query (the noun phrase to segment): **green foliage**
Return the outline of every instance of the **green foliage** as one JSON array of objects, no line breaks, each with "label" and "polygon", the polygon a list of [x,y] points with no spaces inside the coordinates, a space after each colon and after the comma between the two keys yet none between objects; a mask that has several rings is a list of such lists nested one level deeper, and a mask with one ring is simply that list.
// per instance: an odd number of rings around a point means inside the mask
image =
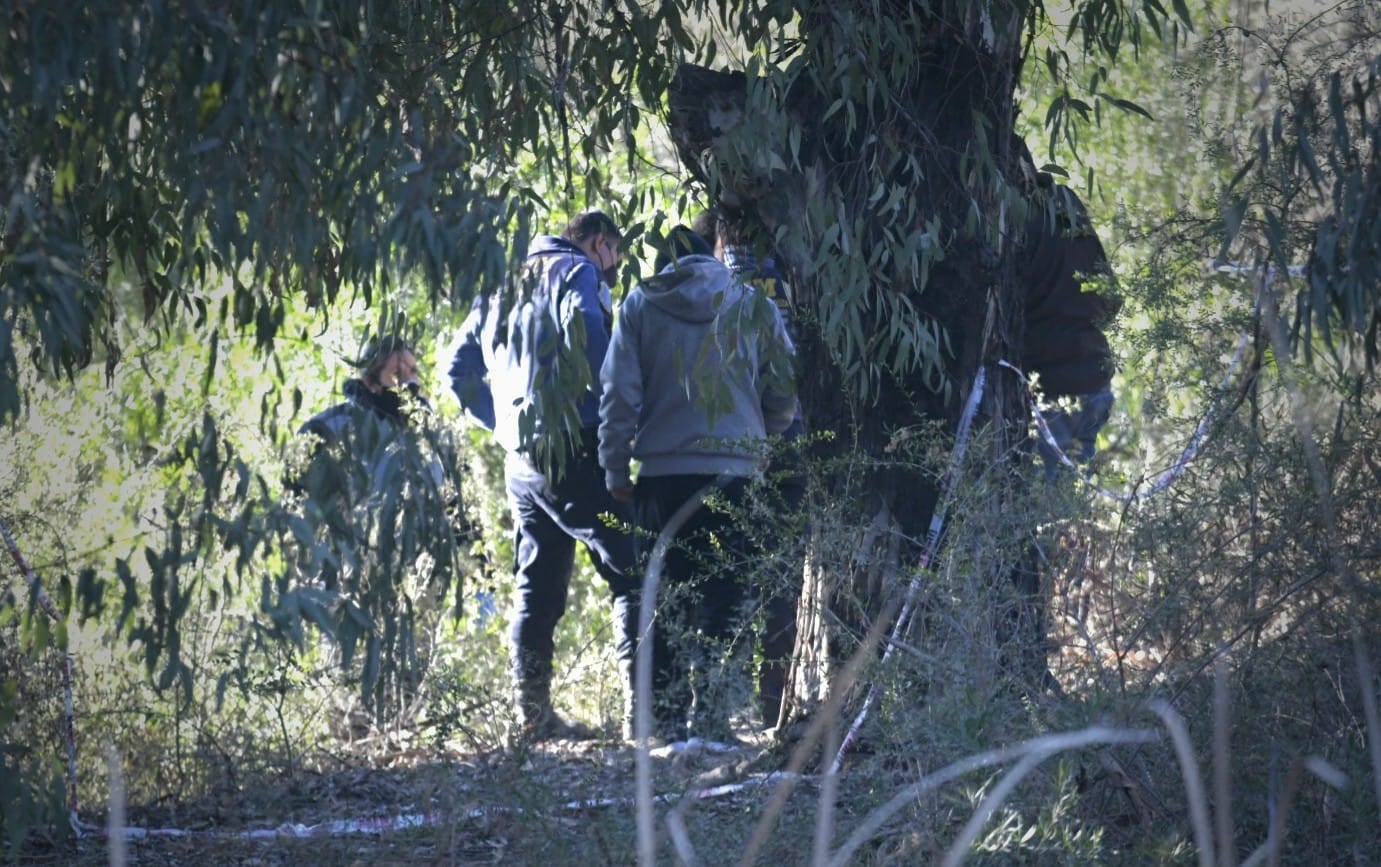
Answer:
[{"label": "green foliage", "polygon": [[59,735],[62,730],[61,691],[50,688],[60,682],[61,652],[49,647],[20,647],[15,612],[9,607],[0,610],[0,830],[5,846],[13,852],[32,835],[61,839],[68,832],[64,758],[66,754]]},{"label": "green foliage", "polygon": [[[1260,209],[1269,262],[1282,268],[1308,256],[1308,289],[1299,293],[1292,336],[1309,352],[1315,331],[1325,349],[1358,347],[1371,367],[1381,354],[1381,307],[1374,293],[1381,275],[1381,242],[1377,207],[1381,199],[1381,122],[1373,111],[1381,83],[1374,54],[1368,54],[1364,45],[1365,34],[1375,35],[1375,15],[1358,4],[1342,4],[1324,26],[1312,28],[1302,36],[1282,30],[1289,22],[1274,24],[1259,37],[1286,55],[1303,55],[1291,68],[1299,78],[1286,96],[1289,102],[1274,109],[1253,132],[1252,162],[1241,171],[1262,183],[1279,184],[1282,174],[1288,181],[1281,185],[1284,201],[1269,201]],[[1311,225],[1291,218],[1303,207],[1314,207],[1324,215]],[[1319,45],[1332,29],[1342,35],[1333,46]]]},{"label": "green foliage", "polygon": [[[713,199],[759,197],[757,220],[798,283],[802,327],[814,343],[807,393],[832,408],[834,460],[816,467],[820,519],[793,529],[833,595],[823,660],[855,646],[877,608],[917,576],[896,554],[919,543],[891,522],[946,465],[949,442],[930,432],[930,393],[954,406],[984,302],[1003,261],[1002,213],[1020,212],[1003,153],[1014,123],[1090,195],[1095,224],[1112,239],[1127,307],[1117,328],[1119,409],[1094,469],[1102,484],[1133,487],[1171,463],[1210,406],[1226,408],[1200,461],[1164,496],[1124,509],[1101,509],[1064,482],[1049,490],[1020,473],[993,432],[978,440],[964,473],[942,564],[922,585],[922,615],[891,663],[867,668],[886,696],[867,735],[878,759],[847,794],[867,808],[923,772],[998,743],[1107,716],[1138,720],[1151,693],[1175,697],[1204,753],[1213,752],[1208,661],[1226,648],[1235,720],[1229,764],[1241,793],[1239,839],[1258,845],[1279,802],[1277,756],[1326,758],[1355,783],[1343,793],[1310,777],[1297,790],[1287,855],[1300,862],[1375,849],[1362,683],[1338,645],[1350,633],[1374,643],[1376,411],[1378,200],[1374,10],[1362,0],[1340,2],[1305,21],[1243,3],[1227,14],[1174,4],[1080,3],[1060,30],[1042,4],[942,2],[910,7],[800,3],[551,4],[259,2],[229,4],[9,2],[0,27],[0,375],[0,506],[69,620],[52,625],[14,590],[0,602],[0,800],[8,840],[64,822],[52,717],[22,691],[56,695],[56,648],[78,651],[83,808],[105,795],[95,745],[111,742],[128,761],[134,801],[245,786],[245,777],[313,767],[330,736],[351,737],[349,712],[365,707],[400,740],[425,730],[432,744],[492,748],[502,728],[509,546],[498,450],[473,430],[457,431],[450,403],[403,438],[365,429],[340,452],[292,456],[303,415],[327,405],[364,321],[411,323],[422,343],[440,344],[474,294],[503,285],[530,237],[586,206],[606,206],[631,233],[693,207],[657,124],[676,63],[729,59],[750,74],[735,124],[694,159]],[[1008,800],[974,848],[975,860],[1189,860],[1184,783],[1165,746],[1065,761]],[[1053,709],[1016,700],[996,635],[1006,612],[1021,609],[1004,576],[1035,538],[1059,589],[1056,668],[1070,699]],[[583,562],[559,639],[562,708],[603,723],[613,706],[603,589]],[[944,849],[992,781],[977,779],[917,806],[870,851],[873,862],[927,860]],[[1227,396],[1213,391],[1234,336],[1278,307],[1302,358],[1255,340],[1243,383]],[[1258,320],[1255,284],[1202,271],[1217,256],[1257,265],[1310,264],[1308,281],[1274,283],[1280,299]],[[499,611],[481,623],[469,601],[476,589],[495,590]],[[444,359],[429,372],[432,395],[446,393]],[[560,383],[586,383],[594,371],[561,369]],[[457,539],[458,509],[483,532]],[[563,347],[581,359],[578,328]]]},{"label": "green foliage", "polygon": [[[17,344],[28,344],[30,365],[70,374],[99,356],[116,362],[120,348],[111,324],[130,308],[140,307],[150,328],[186,319],[252,332],[259,350],[269,350],[284,324],[290,296],[324,315],[342,294],[369,302],[387,299],[408,275],[418,275],[429,302],[466,303],[478,285],[497,285],[507,267],[503,237],[516,222],[515,250],[525,246],[530,206],[542,201],[586,201],[609,195],[611,174],[599,168],[611,142],[625,137],[631,149],[640,115],[631,102],[630,81],[657,93],[656,78],[621,69],[634,46],[648,47],[660,22],[643,14],[600,16],[584,4],[510,10],[422,2],[365,9],[356,4],[263,2],[224,7],[99,3],[71,7],[21,3],[0,33],[0,81],[6,109],[0,124],[4,247],[0,419],[14,419],[19,408]],[[208,298],[204,288],[225,282],[225,290]],[[571,181],[574,170],[585,174],[581,190]]]}]

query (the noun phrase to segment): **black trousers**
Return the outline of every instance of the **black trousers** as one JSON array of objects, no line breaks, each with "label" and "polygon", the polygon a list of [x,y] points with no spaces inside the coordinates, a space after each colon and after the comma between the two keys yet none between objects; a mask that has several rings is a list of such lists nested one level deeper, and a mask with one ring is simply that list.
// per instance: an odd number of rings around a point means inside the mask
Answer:
[{"label": "black trousers", "polygon": [[631,508],[610,496],[594,450],[587,445],[565,462],[563,476],[553,482],[520,455],[510,454],[505,466],[508,497],[514,523],[515,610],[511,633],[511,666],[513,678],[521,690],[530,685],[544,690],[552,677],[555,629],[566,608],[577,542],[584,544],[598,574],[607,582],[611,593],[617,657],[631,665],[636,649],[638,604],[641,582],[636,563],[632,536],[626,530],[632,520]]},{"label": "black trousers", "polygon": [[762,655],[758,671],[759,706],[765,726],[771,727],[778,721],[788,673],[797,637],[797,611],[804,578],[804,548],[798,537],[806,528],[801,512],[808,492],[808,480],[803,452],[805,445],[804,428],[799,418],[784,432],[782,448],[769,463],[766,473],[768,502],[781,523],[767,528],[764,546],[765,562],[775,565],[760,592],[760,600],[763,610],[763,626],[760,638]]},{"label": "black trousers", "polygon": [[[712,500],[698,508],[676,534],[663,566],[657,616],[653,632],[653,684],[656,716],[663,728],[683,726],[691,714],[691,669],[706,673],[717,669],[734,635],[740,629],[747,589],[740,566],[751,554],[751,542],[736,512],[743,504],[749,483],[747,478],[734,478],[713,487]],[[640,476],[635,489],[634,507],[637,551],[644,566],[659,534],[676,511],[702,489],[715,483],[715,475]],[[703,689],[696,695],[697,715],[706,710]],[[725,717],[717,722],[727,725],[727,715],[722,707],[708,711]]]}]

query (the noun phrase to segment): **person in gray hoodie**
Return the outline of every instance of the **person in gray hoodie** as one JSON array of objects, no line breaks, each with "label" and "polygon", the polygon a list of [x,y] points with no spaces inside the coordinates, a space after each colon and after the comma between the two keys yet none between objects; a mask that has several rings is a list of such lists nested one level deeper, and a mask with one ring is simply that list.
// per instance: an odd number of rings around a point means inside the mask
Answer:
[{"label": "person in gray hoodie", "polygon": [[[601,373],[599,457],[612,496],[633,503],[636,545],[643,560],[670,517],[684,504],[710,487],[714,495],[677,530],[663,569],[663,602],[654,629],[652,677],[658,735],[680,738],[688,734],[719,740],[730,739],[727,703],[704,687],[733,633],[746,589],[733,563],[751,554],[748,536],[735,513],[744,502],[749,482],[762,469],[766,436],[787,430],[796,415],[793,350],[776,304],[737,279],[689,229],[677,228],[666,245],[670,264],[632,290],[620,308]],[[636,487],[631,480],[631,462],[640,462]]]}]

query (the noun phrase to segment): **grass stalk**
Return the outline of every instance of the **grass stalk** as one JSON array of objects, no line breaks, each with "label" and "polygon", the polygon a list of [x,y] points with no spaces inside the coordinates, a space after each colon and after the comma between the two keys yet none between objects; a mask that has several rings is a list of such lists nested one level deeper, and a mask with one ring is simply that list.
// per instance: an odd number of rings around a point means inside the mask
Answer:
[{"label": "grass stalk", "polygon": [[1096,744],[1135,744],[1150,743],[1160,739],[1154,731],[1143,729],[1124,729],[1098,725],[1072,732],[1037,737],[1013,746],[982,752],[953,763],[900,790],[884,804],[869,814],[829,862],[830,867],[843,867],[852,855],[895,815],[920,796],[948,782],[981,768],[997,765],[1035,755],[1043,757]]},{"label": "grass stalk", "polygon": [[1197,848],[1201,867],[1214,867],[1215,863],[1212,828],[1207,801],[1189,734],[1181,716],[1167,702],[1156,700],[1150,703],[1150,707],[1162,720],[1169,731],[1181,770],[1187,797],[1195,843]]}]

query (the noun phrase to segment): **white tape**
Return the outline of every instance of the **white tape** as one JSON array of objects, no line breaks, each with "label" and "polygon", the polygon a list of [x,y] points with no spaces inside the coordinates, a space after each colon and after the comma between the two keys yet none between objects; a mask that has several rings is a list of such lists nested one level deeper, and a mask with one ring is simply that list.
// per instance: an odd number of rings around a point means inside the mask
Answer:
[{"label": "white tape", "polygon": [[[329,820],[314,824],[286,823],[274,827],[239,831],[189,830],[178,828],[151,828],[125,827],[120,829],[123,840],[135,842],[167,838],[228,839],[268,841],[279,839],[305,839],[354,835],[378,836],[387,833],[431,826],[464,818],[480,818],[497,813],[520,814],[525,811],[517,808],[473,808],[465,813],[434,812]],[[676,802],[685,798],[711,799],[789,779],[804,780],[806,776],[777,771],[753,776],[741,781],[679,793],[667,793],[656,796],[654,800],[660,803]],[[566,801],[559,809],[575,812],[596,809],[633,806],[636,800],[629,796]],[[74,826],[79,837],[87,839],[108,839],[107,828],[77,821]],[[724,745],[719,744],[723,753],[731,750]]]},{"label": "white tape", "polygon": [[[919,561],[920,568],[909,584],[902,608],[892,629],[881,660],[885,665],[909,620],[921,587],[921,578],[928,570],[935,556],[958,470],[967,447],[970,431],[986,386],[986,368],[979,367],[958,425],[951,459],[942,481],[940,496],[931,519],[924,548]],[[840,770],[845,755],[854,743],[879,693],[879,686],[874,682],[870,686],[859,711],[841,741],[828,773],[834,775]]]}]

